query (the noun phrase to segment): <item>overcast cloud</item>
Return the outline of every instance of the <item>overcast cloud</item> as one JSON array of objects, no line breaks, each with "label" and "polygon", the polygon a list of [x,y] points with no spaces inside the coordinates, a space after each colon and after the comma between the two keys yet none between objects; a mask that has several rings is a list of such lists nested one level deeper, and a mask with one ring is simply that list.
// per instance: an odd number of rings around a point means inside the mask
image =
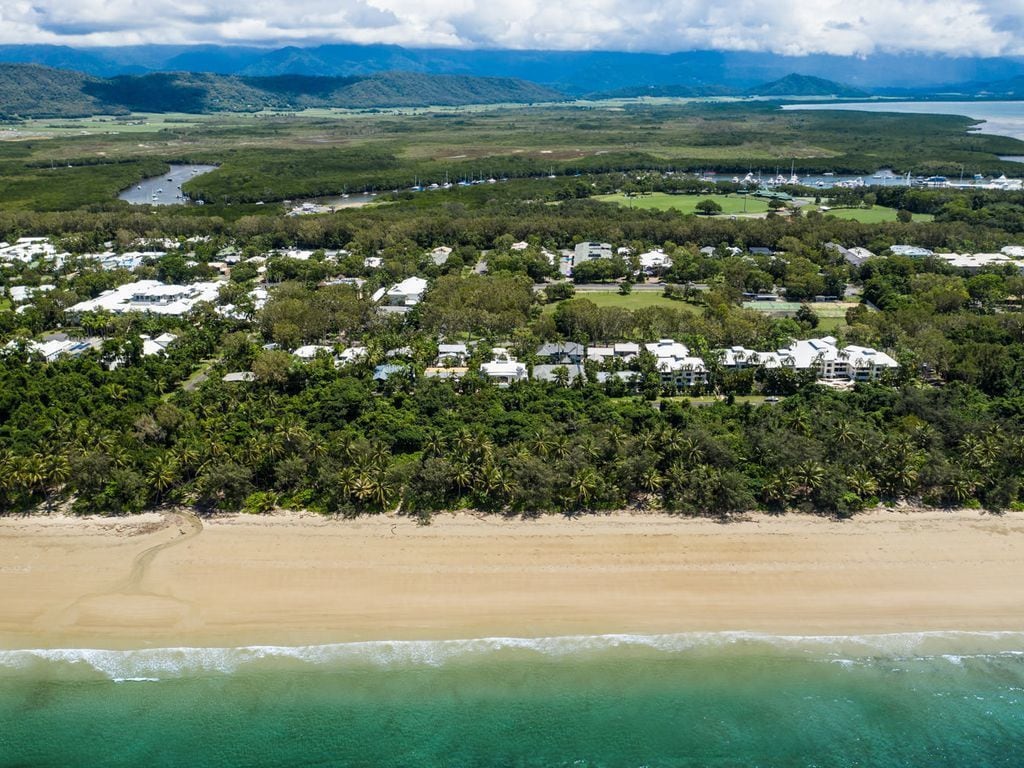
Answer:
[{"label": "overcast cloud", "polygon": [[701,49],[764,51],[785,54],[828,53],[846,55],[909,51],[981,56],[1024,55],[1024,0],[980,0],[976,3],[941,0],[556,0],[304,0],[300,3],[277,0],[0,0],[0,43],[57,43],[77,46],[170,43],[316,44],[333,42],[392,43],[412,47],[474,47],[536,49],[655,51],[662,52]]}]

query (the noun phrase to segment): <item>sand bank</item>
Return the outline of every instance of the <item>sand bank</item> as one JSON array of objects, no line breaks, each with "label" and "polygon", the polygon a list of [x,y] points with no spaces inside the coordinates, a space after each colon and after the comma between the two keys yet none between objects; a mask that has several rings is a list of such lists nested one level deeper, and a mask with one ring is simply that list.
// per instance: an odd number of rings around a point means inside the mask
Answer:
[{"label": "sand bank", "polygon": [[118,520],[37,517],[0,519],[0,648],[297,645],[361,640],[743,630],[806,635],[951,630],[1024,630],[1024,513],[993,517],[976,512],[876,512],[843,523],[800,516],[757,516],[727,525],[655,515],[629,515],[513,521],[462,514],[442,515],[426,528],[408,519],[385,517],[339,522],[310,515],[236,516],[201,521],[185,515],[150,515]]}]

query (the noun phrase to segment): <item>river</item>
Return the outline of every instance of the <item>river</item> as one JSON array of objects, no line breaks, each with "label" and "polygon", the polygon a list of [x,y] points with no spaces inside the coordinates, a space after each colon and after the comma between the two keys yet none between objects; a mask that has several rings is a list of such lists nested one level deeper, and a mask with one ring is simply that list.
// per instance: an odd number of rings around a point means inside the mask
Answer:
[{"label": "river", "polygon": [[183,204],[189,201],[182,196],[181,185],[193,178],[216,169],[215,165],[193,165],[171,165],[168,172],[159,176],[145,179],[123,191],[118,197],[132,204],[167,205]]}]

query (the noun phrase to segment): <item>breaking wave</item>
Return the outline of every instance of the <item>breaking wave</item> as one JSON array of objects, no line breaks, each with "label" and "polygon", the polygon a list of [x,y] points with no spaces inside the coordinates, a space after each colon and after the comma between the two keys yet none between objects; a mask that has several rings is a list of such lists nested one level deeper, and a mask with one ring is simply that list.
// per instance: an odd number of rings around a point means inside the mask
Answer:
[{"label": "breaking wave", "polygon": [[780,636],[746,632],[689,633],[653,635],[612,634],[527,638],[505,637],[456,640],[375,641],[301,646],[187,647],[128,650],[82,649],[46,649],[0,650],[0,675],[29,674],[63,680],[69,677],[120,682],[153,682],[176,678],[233,674],[283,669],[297,671],[314,668],[439,666],[464,661],[558,658],[576,656],[614,660],[617,656],[638,653],[683,654],[734,654],[743,656],[780,654],[852,666],[883,660],[940,659],[959,666],[967,659],[1020,656],[1024,661],[1024,632],[959,632],[952,631],[841,636]]}]

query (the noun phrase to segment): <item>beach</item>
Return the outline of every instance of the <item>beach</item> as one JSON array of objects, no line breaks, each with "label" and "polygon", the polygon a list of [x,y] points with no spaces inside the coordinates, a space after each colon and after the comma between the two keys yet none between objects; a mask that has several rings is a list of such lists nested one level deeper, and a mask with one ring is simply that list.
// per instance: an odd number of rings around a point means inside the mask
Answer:
[{"label": "beach", "polygon": [[946,631],[1024,631],[1024,513],[991,516],[978,511],[884,511],[867,512],[845,522],[800,515],[757,515],[729,523],[652,514],[619,514],[515,520],[461,513],[440,515],[429,525],[391,515],[339,521],[309,514],[239,515],[200,520],[187,513],[148,514],[131,518],[11,517],[0,519],[0,648],[154,648],[184,646],[304,645],[358,641],[741,631],[806,636]]}]

